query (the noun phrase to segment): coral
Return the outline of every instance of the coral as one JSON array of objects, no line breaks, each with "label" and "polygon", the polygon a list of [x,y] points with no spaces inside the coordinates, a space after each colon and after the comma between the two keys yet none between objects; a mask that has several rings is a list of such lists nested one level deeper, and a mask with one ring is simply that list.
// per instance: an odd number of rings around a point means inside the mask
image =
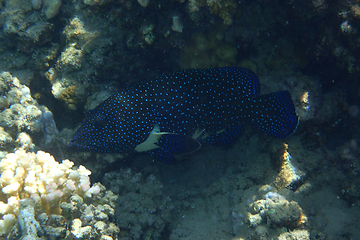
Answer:
[{"label": "coral", "polygon": [[140,31],[142,35],[145,42],[150,45],[155,41],[155,37],[153,33],[154,27],[154,25],[152,24],[146,24],[148,25],[143,25],[140,29]]},{"label": "coral", "polygon": [[[15,47],[19,51],[26,53],[31,53],[40,45],[42,45],[46,42],[50,41],[53,24],[50,23],[42,17],[41,11],[35,11],[41,8],[41,1],[37,0],[30,1],[20,0],[14,1],[7,1],[6,7],[2,9],[2,15],[5,19],[1,23],[3,24],[4,34],[3,38],[7,38],[4,45],[8,47]],[[53,3],[58,1],[46,1]],[[43,4],[44,8],[45,4]]]},{"label": "coral", "polygon": [[148,0],[138,0],[138,3],[143,7],[147,7],[150,1]]},{"label": "coral", "polygon": [[20,208],[19,206],[18,224],[19,223],[22,234],[22,239],[36,239],[40,234],[40,236],[44,235],[44,233],[40,225],[36,219],[35,218],[35,201],[32,199],[23,199],[19,201]]},{"label": "coral", "polygon": [[84,4],[89,5],[102,5],[110,2],[112,0],[84,0]]},{"label": "coral", "polygon": [[172,19],[172,30],[180,33],[183,31],[183,25],[181,20],[179,16],[173,16]]},{"label": "coral", "polygon": [[10,150],[13,143],[13,139],[8,133],[4,131],[4,128],[0,127],[0,151],[5,151]]},{"label": "coral", "polygon": [[275,185],[278,189],[291,187],[297,184],[301,179],[301,177],[305,174],[296,168],[295,168],[291,160],[292,158],[289,152],[288,151],[288,146],[287,144],[283,144],[283,148],[282,149],[278,150],[280,166],[280,171],[276,178],[274,182]]},{"label": "coral", "polygon": [[241,219],[238,217],[244,215],[244,225],[239,220],[234,221],[233,230],[234,228],[233,234],[242,239],[278,239],[279,235],[283,233],[290,233],[286,236],[291,235],[292,231],[303,230],[307,233],[309,232],[305,229],[309,227],[307,224],[308,220],[299,204],[294,200],[289,200],[286,198],[295,197],[298,201],[301,200],[297,198],[300,194],[294,195],[292,191],[285,189],[281,190],[281,194],[273,191],[275,189],[269,185],[264,185],[259,188],[248,189],[244,191],[241,191],[241,200],[236,200],[235,204],[232,208],[232,215],[233,219]]},{"label": "coral", "polygon": [[209,10],[211,13],[220,17],[225,25],[231,25],[232,23],[232,15],[235,11],[237,6],[236,2],[232,0],[189,0],[189,9],[190,13],[199,11],[199,8],[202,7],[206,5]]},{"label": "coral", "polygon": [[98,37],[98,32],[94,31],[90,31],[86,29],[83,19],[78,16],[76,16],[70,20],[68,26],[67,24],[64,31],[64,35],[66,38],[66,42],[72,44],[76,43],[77,44],[83,45],[88,41],[94,39],[97,35]]},{"label": "coral", "polygon": [[359,204],[360,196],[360,181],[359,177],[360,171],[360,140],[358,137],[358,132],[356,131],[352,134],[354,134],[354,138],[347,142],[342,146],[337,148],[337,152],[340,159],[338,161],[339,167],[346,171],[346,179],[342,183],[342,191],[343,198],[347,200],[350,204]]},{"label": "coral", "polygon": [[[0,121],[0,125],[4,127],[11,135],[15,135],[17,132],[21,131],[26,130],[32,133],[36,133],[41,131],[41,126],[37,121],[40,117],[42,112],[37,106],[31,105],[25,106],[19,103],[16,103],[11,105],[9,109],[7,109],[0,114],[2,119]],[[18,93],[21,94],[21,92]]]},{"label": "coral", "polygon": [[42,141],[45,145],[49,145],[55,138],[58,132],[53,116],[52,112],[48,111],[49,110],[44,110],[42,113],[42,114],[39,121],[41,122],[42,126],[43,137],[43,141]]},{"label": "coral", "polygon": [[290,240],[288,239],[295,240],[310,240],[310,233],[308,231],[304,230],[293,230],[295,231],[286,232],[279,235],[278,240]]},{"label": "coral", "polygon": [[133,173],[130,169],[126,170],[123,169],[119,172],[106,173],[103,182],[116,192],[113,193],[121,192],[121,195],[118,197],[115,209],[115,216],[118,226],[127,233],[128,237],[135,239],[145,239],[149,238],[156,239],[160,239],[165,230],[165,226],[169,220],[171,210],[174,208],[169,197],[162,196],[162,184],[152,175],[145,177],[140,173]]},{"label": "coral", "polygon": [[292,229],[298,227],[306,221],[301,209],[298,204],[294,201],[288,202],[285,198],[278,194],[270,192],[266,196],[265,205],[266,223],[271,227],[286,227]]},{"label": "coral", "polygon": [[52,28],[52,24],[42,21],[38,21],[29,27],[24,31],[19,32],[19,36],[23,39],[25,39],[30,43],[38,43],[41,39],[46,37],[46,35],[50,32]]},{"label": "coral", "polygon": [[258,239],[266,239],[266,236],[275,234],[274,233],[269,231],[271,230],[263,228],[267,226],[271,229],[279,229],[284,228],[290,229],[303,228],[307,222],[307,218],[302,211],[299,205],[294,201],[289,202],[286,198],[281,195],[277,193],[272,192],[268,192],[264,197],[265,198],[256,201],[250,205],[250,211],[247,215],[247,221],[250,226],[254,229],[254,234],[260,238]]},{"label": "coral", "polygon": [[68,234],[67,219],[66,219],[61,215],[55,214],[51,214],[49,215],[45,213],[41,213],[38,217],[39,222],[44,232],[44,235],[53,238],[57,238],[64,239]]},{"label": "coral", "polygon": [[[10,240],[17,240],[25,235],[33,237],[33,239],[44,239],[42,238],[37,238],[38,235],[43,236],[47,239],[88,239],[101,240],[105,239],[109,240],[118,239],[120,229],[111,220],[114,215],[114,208],[117,197],[109,191],[105,191],[105,187],[98,185],[101,189],[101,192],[91,199],[87,198],[83,198],[76,194],[72,195],[68,202],[62,202],[60,206],[62,210],[62,214],[50,214],[43,212],[37,210],[35,214],[36,219],[31,216],[26,221],[30,227],[27,227],[29,233],[21,234],[22,230],[20,220],[19,224],[15,224],[7,238]],[[10,221],[16,221],[15,217],[10,218]],[[25,200],[33,203],[33,199],[27,199]]]},{"label": "coral", "polygon": [[[11,9],[13,10],[11,11],[5,11],[3,12],[5,19],[5,21],[3,27],[5,34],[16,34],[22,31],[23,31],[31,24],[26,18],[29,14],[30,9],[31,11],[31,5],[29,4],[23,4],[19,1],[8,1],[7,5],[6,6],[6,10]],[[18,11],[13,11],[16,10]]]},{"label": "coral", "polygon": [[[52,86],[51,92],[54,97],[64,102],[68,110],[77,110],[79,103],[84,102],[90,91],[90,85],[88,80],[84,81],[83,79],[90,79],[89,75],[94,73],[94,65],[101,65],[102,63],[103,54],[97,52],[103,49],[98,47],[104,44],[109,44],[106,42],[100,41],[100,33],[95,28],[93,31],[89,31],[85,26],[83,18],[79,15],[72,18],[65,27],[63,34],[65,38],[66,45],[58,58],[57,58],[55,66],[48,69],[45,75]],[[90,58],[94,58],[92,62],[90,63],[87,57],[91,52]]]},{"label": "coral", "polygon": [[38,10],[40,9],[42,4],[42,0],[31,0],[31,2],[33,9]]},{"label": "coral", "polygon": [[50,19],[56,16],[58,13],[62,4],[61,1],[62,0],[44,0],[43,9],[43,11],[48,19]]},{"label": "coral", "polygon": [[220,0],[222,1],[216,0],[207,0],[207,5],[211,13],[219,16],[223,21],[225,25],[231,25],[232,23],[232,14],[234,13],[237,6],[236,1],[230,0]]},{"label": "coral", "polygon": [[82,227],[82,221],[79,219],[74,219],[72,223],[71,229],[72,228],[71,232],[74,237],[78,239],[81,238],[89,238],[90,236],[91,231],[91,227],[90,226],[86,226]]},{"label": "coral", "polygon": [[[3,235],[7,233],[8,229],[5,224],[6,220],[4,217],[11,215],[17,216],[19,220],[23,219],[23,215],[29,210],[29,201],[24,201],[24,205],[27,210],[22,211],[21,199],[27,199],[31,198],[35,203],[36,207],[40,208],[42,212],[50,214],[57,214],[61,213],[60,203],[64,202],[68,202],[73,194],[77,194],[85,198],[90,198],[91,196],[100,192],[100,187],[97,185],[90,187],[90,182],[89,175],[92,173],[84,167],[80,165],[76,171],[71,168],[75,164],[68,160],[64,160],[59,164],[50,154],[40,151],[36,153],[28,153],[23,150],[17,150],[16,152],[7,154],[0,162],[0,170],[1,176],[0,181],[2,194],[0,200],[0,214],[3,216],[3,220],[0,220],[0,226],[3,226],[1,230]],[[19,221],[20,227],[24,225]]]},{"label": "coral", "polygon": [[78,49],[75,48],[75,44],[72,44],[62,52],[57,62],[56,67],[59,71],[64,71],[66,72],[78,70],[81,68],[81,61],[82,51]]},{"label": "coral", "polygon": [[78,102],[78,99],[75,94],[76,92],[77,85],[72,85],[68,87],[64,88],[59,87],[59,89],[56,88],[60,85],[58,84],[54,84],[53,87],[52,92],[56,98],[57,97],[59,100],[63,100],[65,103],[68,109],[72,110],[76,110],[77,108],[76,106]]},{"label": "coral", "polygon": [[32,141],[31,137],[26,133],[25,132],[21,132],[18,136],[16,140],[16,148],[18,149],[22,149],[28,151],[33,150],[35,146]]},{"label": "coral", "polygon": [[0,75],[0,90],[1,88],[0,97],[6,100],[7,108],[0,112],[0,125],[13,139],[17,138],[18,144],[24,147],[25,143],[29,142],[27,149],[31,149],[28,138],[27,141],[24,134],[18,135],[22,132],[26,131],[31,136],[39,141],[44,140],[42,144],[49,144],[58,132],[51,112],[45,107],[38,104],[36,100],[32,98],[30,90],[27,86],[21,84],[19,80],[7,72],[2,72]]},{"label": "coral", "polygon": [[115,201],[119,198],[110,191],[105,191],[105,188],[101,186],[102,190],[96,197],[95,201],[90,204],[84,203],[83,198],[77,195],[73,195],[68,202],[61,203],[61,207],[63,211],[63,215],[66,219],[71,220],[71,236],[77,239],[87,239],[90,237],[96,239],[116,239],[120,231],[120,229],[110,220],[114,217],[115,211]]},{"label": "coral", "polygon": [[211,32],[207,34],[200,33],[196,33],[192,35],[190,44],[182,49],[181,54],[180,65],[182,69],[206,68],[232,66],[236,64],[236,59],[238,54],[237,50],[235,46],[224,41],[223,29],[216,29]]},{"label": "coral", "polygon": [[360,18],[360,5],[358,4],[351,5],[350,3],[350,6],[352,13],[353,14],[355,18]]}]

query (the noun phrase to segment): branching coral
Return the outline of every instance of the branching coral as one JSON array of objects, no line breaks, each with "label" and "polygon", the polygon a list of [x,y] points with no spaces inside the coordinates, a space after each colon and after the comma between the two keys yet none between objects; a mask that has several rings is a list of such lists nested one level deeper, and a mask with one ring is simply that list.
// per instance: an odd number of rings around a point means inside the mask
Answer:
[{"label": "branching coral", "polygon": [[81,165],[76,170],[72,169],[74,163],[68,160],[64,160],[59,164],[50,154],[40,151],[36,153],[28,153],[23,150],[18,150],[14,153],[9,153],[0,161],[0,186],[1,190],[0,197],[0,213],[3,218],[0,222],[0,234],[3,235],[8,233],[14,223],[15,217],[19,215],[20,201],[29,198],[34,200],[37,207],[43,212],[50,214],[56,213],[57,214],[61,212],[60,203],[69,201],[70,197],[74,194],[87,198],[100,192],[100,187],[97,185],[90,187],[90,181],[89,176],[91,172]]}]

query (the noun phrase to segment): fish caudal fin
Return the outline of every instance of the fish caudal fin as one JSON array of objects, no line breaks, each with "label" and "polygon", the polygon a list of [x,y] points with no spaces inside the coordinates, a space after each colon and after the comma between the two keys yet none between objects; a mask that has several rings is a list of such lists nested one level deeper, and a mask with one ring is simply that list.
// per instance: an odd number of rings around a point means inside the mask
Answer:
[{"label": "fish caudal fin", "polygon": [[280,92],[272,93],[260,96],[254,100],[254,104],[249,114],[253,116],[252,120],[252,124],[256,125],[264,132],[268,134],[276,137],[283,138],[287,137],[294,133],[297,127],[299,120],[293,103],[291,99],[290,93],[287,91],[282,91]]}]

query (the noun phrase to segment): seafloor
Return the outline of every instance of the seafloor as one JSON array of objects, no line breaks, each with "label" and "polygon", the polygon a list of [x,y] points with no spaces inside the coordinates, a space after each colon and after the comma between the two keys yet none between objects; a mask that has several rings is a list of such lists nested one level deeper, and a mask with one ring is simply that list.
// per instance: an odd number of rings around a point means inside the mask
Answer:
[{"label": "seafloor", "polygon": [[[360,0],[288,0],[284,1],[252,0],[171,0],[0,0],[0,159],[0,218],[0,239],[103,239],[202,239],[320,239],[360,239],[360,38]],[[222,67],[233,66],[249,68],[259,76],[262,94],[285,90],[290,92],[301,121],[295,133],[286,139],[278,139],[261,132],[254,126],[245,126],[245,131],[236,143],[223,147],[206,146],[193,154],[181,157],[173,164],[162,163],[145,154],[108,154],[81,152],[67,147],[72,136],[85,118],[87,110],[91,109],[118,90],[152,79],[164,73],[185,69]],[[48,154],[30,155],[41,150],[49,153],[59,162],[67,158],[75,163],[76,169],[68,162],[58,166]],[[45,165],[50,161],[56,170],[45,172]]]}]

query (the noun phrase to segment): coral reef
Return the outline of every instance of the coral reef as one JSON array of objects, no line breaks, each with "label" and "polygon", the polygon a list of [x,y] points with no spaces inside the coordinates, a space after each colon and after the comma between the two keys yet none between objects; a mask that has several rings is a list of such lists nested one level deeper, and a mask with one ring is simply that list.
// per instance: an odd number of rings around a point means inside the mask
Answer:
[{"label": "coral reef", "polygon": [[[360,201],[359,77],[360,73],[359,44],[360,1],[356,0],[331,2],[326,0],[286,1],[181,0],[177,1],[85,0],[66,1],[56,0],[0,0],[0,69],[4,71],[0,73],[0,114],[1,202],[0,228],[3,237],[14,240],[23,238],[74,239],[143,239],[230,239],[234,236],[245,239],[309,239],[309,231],[314,239],[360,238],[358,231],[353,226],[359,225],[358,209]],[[184,68],[203,68],[221,66],[240,66],[249,68],[259,75],[263,93],[285,90],[290,91],[300,119],[297,131],[291,138],[276,140],[257,133],[248,127],[235,146],[216,150],[207,148],[172,167],[151,162],[147,157],[74,152],[67,148],[67,141],[83,119],[86,111],[92,108],[119,89],[154,77],[161,73]],[[68,162],[56,163],[38,149],[50,151],[52,155],[71,159],[91,170],[93,179],[100,180],[109,169],[120,169],[117,173],[109,173],[102,181],[116,196],[100,185],[91,191],[102,189],[96,196],[88,197],[84,190],[90,187],[69,181],[70,175],[57,176],[63,171],[89,173],[85,168],[75,168]],[[42,158],[48,159],[57,170],[38,176],[27,173],[43,171],[47,166],[39,166]],[[40,189],[35,196],[31,194],[35,188]],[[311,223],[307,224],[303,210]],[[32,164],[37,168],[25,168]]]}]

